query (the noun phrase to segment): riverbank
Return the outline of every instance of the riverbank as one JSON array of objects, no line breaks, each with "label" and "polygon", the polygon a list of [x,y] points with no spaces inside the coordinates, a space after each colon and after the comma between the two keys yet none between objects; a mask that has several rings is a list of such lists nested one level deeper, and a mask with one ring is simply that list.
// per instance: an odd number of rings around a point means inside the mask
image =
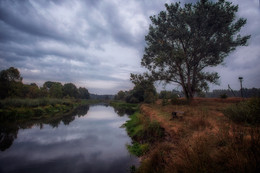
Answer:
[{"label": "riverbank", "polygon": [[[136,172],[202,172],[259,172],[260,150],[260,130],[259,125],[252,125],[245,123],[237,123],[227,117],[222,113],[231,108],[241,103],[241,99],[231,99],[196,99],[190,105],[184,104],[167,104],[163,107],[161,101],[158,101],[154,104],[142,104],[139,111],[130,117],[132,119],[125,124],[128,133],[135,142],[129,147],[129,151],[141,157],[142,163]],[[172,112],[177,112],[177,116],[173,117]],[[158,135],[158,129],[164,135]],[[152,136],[152,140],[148,139]]]},{"label": "riverbank", "polygon": [[12,99],[8,99],[0,100],[0,117],[1,121],[22,121],[40,119],[53,118],[54,116],[58,116],[62,115],[69,114],[79,107],[86,105],[99,103],[101,101],[95,100],[72,99],[63,99],[49,98],[27,99],[20,99],[14,98]]}]

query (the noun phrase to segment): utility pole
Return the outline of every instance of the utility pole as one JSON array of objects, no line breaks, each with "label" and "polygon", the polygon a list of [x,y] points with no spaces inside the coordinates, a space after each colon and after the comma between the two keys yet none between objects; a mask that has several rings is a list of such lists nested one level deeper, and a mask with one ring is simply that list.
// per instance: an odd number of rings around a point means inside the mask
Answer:
[{"label": "utility pole", "polygon": [[244,77],[240,77],[238,78],[240,81],[241,91],[240,89],[241,93],[241,97],[243,98],[242,86],[243,78]]}]

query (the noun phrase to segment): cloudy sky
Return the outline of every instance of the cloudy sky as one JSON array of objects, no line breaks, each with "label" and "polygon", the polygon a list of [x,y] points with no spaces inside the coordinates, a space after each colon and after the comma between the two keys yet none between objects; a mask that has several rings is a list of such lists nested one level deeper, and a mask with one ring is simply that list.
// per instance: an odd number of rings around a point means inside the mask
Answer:
[{"label": "cloudy sky", "polygon": [[[46,81],[72,82],[78,86],[87,87],[91,93],[104,94],[114,94],[118,91],[131,89],[133,86],[129,80],[130,73],[140,73],[145,71],[140,64],[145,44],[144,37],[147,33],[150,22],[149,16],[157,14],[164,9],[164,3],[176,2],[172,0],[57,0],[0,0],[0,70],[6,69],[12,66],[17,67],[21,73],[24,83],[30,83],[34,82],[41,86]],[[211,90],[221,88],[226,89],[229,83],[234,90],[239,88],[238,76],[244,76],[244,86],[248,88],[256,87],[260,88],[260,13],[259,0],[231,0],[235,4],[239,4],[239,8],[238,17],[242,17],[247,18],[247,24],[241,31],[242,35],[252,34],[248,47],[240,47],[226,58],[224,65],[212,69],[220,73],[221,78],[219,87],[211,85]],[[182,3],[187,2],[194,2],[197,0],[180,0]],[[166,88],[177,88],[174,84]]]}]

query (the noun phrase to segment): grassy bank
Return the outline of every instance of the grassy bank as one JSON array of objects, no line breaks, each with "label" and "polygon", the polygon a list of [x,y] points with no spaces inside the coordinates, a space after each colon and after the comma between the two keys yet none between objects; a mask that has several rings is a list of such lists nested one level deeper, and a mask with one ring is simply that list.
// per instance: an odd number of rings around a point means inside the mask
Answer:
[{"label": "grassy bank", "polygon": [[[232,108],[233,112],[230,114],[239,116],[234,110],[239,109],[243,103],[247,105],[248,102],[235,101],[231,99],[224,101],[220,99],[197,99],[189,105],[173,104],[169,104],[163,107],[161,100],[154,104],[145,104],[140,107],[141,114],[137,113],[132,116],[130,121],[126,122],[126,127],[129,134],[135,141],[129,150],[142,158],[142,162],[140,166],[135,172],[165,173],[169,172],[259,172],[260,154],[260,128],[258,123],[249,124],[247,121],[237,121],[222,113]],[[156,122],[157,129],[164,129],[164,136],[156,136],[155,130],[148,130],[150,122]],[[181,112],[178,118],[172,118],[171,112]],[[260,105],[253,106],[254,110],[258,110]],[[150,139],[148,134],[152,134]],[[236,108],[233,106],[239,106]]]},{"label": "grassy bank", "polygon": [[157,142],[164,137],[164,129],[160,127],[159,123],[155,121],[150,121],[150,119],[137,111],[137,112],[130,116],[130,120],[125,123],[125,126],[127,131],[129,135],[133,140],[133,144],[127,146],[129,151],[133,154],[139,156],[139,157],[143,155],[147,152],[149,151],[151,145],[155,142]]},{"label": "grassy bank", "polygon": [[14,98],[12,99],[8,99],[0,100],[0,118],[2,121],[5,120],[11,120],[32,119],[38,119],[50,117],[58,114],[62,114],[71,112],[78,107],[84,105],[93,104],[99,102],[94,100],[64,99],[47,98],[31,99],[18,99]]},{"label": "grassy bank", "polygon": [[121,101],[112,101],[111,100],[110,105],[116,108],[127,109],[132,109],[137,110],[139,105],[138,104],[128,103]]}]

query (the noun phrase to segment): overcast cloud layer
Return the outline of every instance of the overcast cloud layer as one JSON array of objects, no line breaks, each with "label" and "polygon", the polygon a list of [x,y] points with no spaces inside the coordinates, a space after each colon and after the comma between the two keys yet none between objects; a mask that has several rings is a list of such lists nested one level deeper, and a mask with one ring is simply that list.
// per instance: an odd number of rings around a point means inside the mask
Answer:
[{"label": "overcast cloud layer", "polygon": [[[74,82],[78,87],[81,86],[88,88],[91,93],[106,94],[114,94],[118,91],[131,89],[133,86],[129,80],[130,73],[139,73],[144,71],[140,64],[145,44],[144,37],[147,33],[150,22],[149,16],[157,14],[164,9],[164,3],[174,2],[175,1],[143,0],[66,0],[47,0],[43,1],[33,0],[0,0],[0,70],[6,69],[12,66],[17,67],[20,71],[24,79],[24,83],[35,82],[41,86],[45,81]],[[221,88],[226,89],[229,83],[235,90],[239,88],[238,76],[244,76],[244,86],[248,88],[255,87],[260,87],[260,17],[259,0],[231,0],[235,4],[239,4],[239,8],[238,17],[243,17],[247,19],[247,23],[240,33],[244,35],[252,34],[248,47],[240,47],[227,58],[224,66],[219,66],[213,69],[221,75],[220,86],[212,86],[211,89]],[[183,2],[193,2],[192,0],[180,1]]]}]

